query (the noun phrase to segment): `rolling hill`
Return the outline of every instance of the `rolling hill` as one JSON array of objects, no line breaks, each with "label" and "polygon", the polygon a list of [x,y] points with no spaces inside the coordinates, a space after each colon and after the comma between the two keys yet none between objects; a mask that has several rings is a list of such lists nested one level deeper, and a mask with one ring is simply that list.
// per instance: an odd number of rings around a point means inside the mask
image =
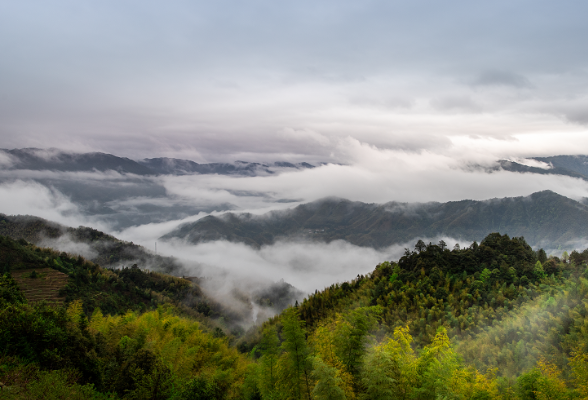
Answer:
[{"label": "rolling hill", "polygon": [[535,247],[548,247],[569,246],[588,237],[588,206],[550,191],[543,191],[524,197],[507,198],[482,201],[465,200],[445,203],[403,203],[369,204],[333,198],[329,198],[306,204],[284,211],[276,211],[261,215],[227,213],[220,216],[208,216],[195,222],[183,225],[163,236],[162,240],[180,239],[193,243],[221,240],[240,242],[256,247],[271,244],[284,238],[329,242],[335,240],[344,240],[359,246],[381,248],[419,238],[430,238],[438,236],[446,236],[469,241],[480,241],[490,232],[500,231],[512,236],[524,236],[528,243]]}]

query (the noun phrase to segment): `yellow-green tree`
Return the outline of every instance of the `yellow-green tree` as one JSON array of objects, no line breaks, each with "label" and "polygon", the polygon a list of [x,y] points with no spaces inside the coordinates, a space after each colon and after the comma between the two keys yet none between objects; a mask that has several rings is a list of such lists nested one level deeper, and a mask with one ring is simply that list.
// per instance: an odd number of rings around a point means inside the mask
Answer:
[{"label": "yellow-green tree", "polygon": [[346,371],[345,367],[337,355],[334,343],[335,341],[335,328],[336,324],[333,322],[329,322],[315,329],[310,338],[310,342],[315,355],[320,358],[323,363],[336,370],[337,377],[342,380],[337,384],[344,392],[346,398],[350,400],[355,398],[355,393],[353,389],[353,377],[350,373]]},{"label": "yellow-green tree", "polygon": [[299,400],[304,398],[311,400],[311,377],[312,367],[309,357],[310,353],[306,341],[306,333],[304,327],[304,322],[299,319],[297,310],[291,307],[282,313],[282,348],[283,352],[279,359],[278,366],[280,377],[278,383],[278,390],[281,399],[288,400]]},{"label": "yellow-green tree", "polygon": [[362,373],[362,382],[365,392],[365,398],[377,400],[382,399],[406,400],[410,398],[412,390],[418,383],[416,375],[417,369],[417,359],[411,347],[412,337],[408,331],[408,327],[399,327],[394,330],[393,337],[370,350],[367,354]]},{"label": "yellow-green tree", "polygon": [[317,357],[311,357],[313,368],[312,377],[315,379],[316,383],[312,391],[315,400],[346,400],[345,392],[342,388],[343,382],[340,377],[337,369],[326,364],[320,357],[316,356]]},{"label": "yellow-green tree", "polygon": [[279,357],[280,345],[275,326],[269,326],[264,329],[262,339],[260,344],[262,352],[262,356],[259,361],[259,388],[264,399],[276,399],[278,395],[276,392],[276,386],[278,379],[278,370],[277,366]]},{"label": "yellow-green tree", "polygon": [[584,400],[588,400],[588,354],[580,350],[578,350],[573,353],[573,356],[569,363],[572,370],[575,386],[580,399]]}]

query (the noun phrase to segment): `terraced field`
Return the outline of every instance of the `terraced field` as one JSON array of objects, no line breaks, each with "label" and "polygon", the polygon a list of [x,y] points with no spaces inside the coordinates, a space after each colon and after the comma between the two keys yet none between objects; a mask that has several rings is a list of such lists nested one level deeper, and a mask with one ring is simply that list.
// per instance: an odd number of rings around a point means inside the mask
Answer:
[{"label": "terraced field", "polygon": [[38,268],[36,269],[27,269],[14,271],[11,273],[29,303],[35,303],[43,300],[54,303],[63,303],[65,296],[59,296],[59,291],[66,286],[69,276],[51,268]]}]

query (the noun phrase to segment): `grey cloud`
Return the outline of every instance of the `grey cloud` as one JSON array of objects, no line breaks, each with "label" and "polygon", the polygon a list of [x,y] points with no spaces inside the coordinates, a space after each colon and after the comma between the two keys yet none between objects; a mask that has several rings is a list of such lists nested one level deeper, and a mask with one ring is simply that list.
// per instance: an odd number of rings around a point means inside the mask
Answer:
[{"label": "grey cloud", "polygon": [[[528,121],[528,97],[512,99],[495,98],[481,90],[473,105],[446,99],[455,95],[465,77],[487,70],[471,82],[476,87],[500,86],[522,88],[535,83],[535,94],[553,110],[571,88],[580,87],[581,79],[568,74],[585,68],[588,54],[579,51],[588,32],[584,19],[588,7],[579,1],[562,6],[548,1],[511,3],[507,0],[481,4],[458,3],[442,4],[433,1],[401,2],[305,1],[278,5],[270,2],[179,2],[164,7],[155,2],[119,3],[113,1],[74,5],[67,1],[1,4],[0,12],[0,47],[4,57],[0,70],[0,127],[2,147],[49,147],[58,142],[75,150],[125,151],[122,155],[137,158],[192,154],[196,161],[231,161],[242,158],[287,156],[289,161],[325,161],[337,145],[318,147],[290,143],[274,133],[283,128],[310,129],[327,136],[350,135],[370,144],[419,149],[416,138],[434,130],[438,118],[463,112],[496,110],[505,131]],[[456,119],[446,132],[476,129],[481,123]],[[431,99],[438,99],[434,114],[420,106]],[[539,82],[544,75],[554,76],[555,84],[548,88]],[[570,114],[569,120],[583,121],[583,115]],[[453,86],[439,81],[440,75],[454,82]],[[530,7],[535,17],[527,18]],[[499,65],[502,71],[490,69]]]},{"label": "grey cloud", "polygon": [[564,117],[567,121],[578,124],[584,125],[588,125],[588,104],[582,106],[574,107],[571,109],[564,111]]},{"label": "grey cloud", "polygon": [[328,84],[344,84],[362,82],[366,81],[366,77],[360,74],[355,74],[347,72],[330,72],[317,67],[306,66],[287,72],[283,79],[284,84],[295,84],[307,82],[318,82]]},{"label": "grey cloud", "polygon": [[478,112],[482,111],[482,107],[474,101],[474,100],[467,96],[446,96],[444,97],[438,98],[431,100],[431,105],[435,108],[439,110],[451,112]]},{"label": "grey cloud", "polygon": [[414,100],[406,97],[401,97],[385,96],[383,97],[357,96],[350,99],[350,103],[355,104],[360,106],[371,107],[389,110],[398,110],[409,109],[414,106]]},{"label": "grey cloud", "polygon": [[496,70],[490,70],[482,73],[470,83],[474,86],[508,86],[518,88],[532,88],[534,87],[530,81],[526,77],[512,72]]},{"label": "grey cloud", "polygon": [[4,152],[0,151],[0,168],[9,168],[13,166],[15,160],[8,154]]}]

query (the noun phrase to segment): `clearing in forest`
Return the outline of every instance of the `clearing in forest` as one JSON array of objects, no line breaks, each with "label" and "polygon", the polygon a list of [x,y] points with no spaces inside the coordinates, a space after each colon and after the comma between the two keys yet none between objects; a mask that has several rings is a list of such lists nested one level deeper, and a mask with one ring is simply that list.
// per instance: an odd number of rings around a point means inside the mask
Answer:
[{"label": "clearing in forest", "polygon": [[14,271],[10,272],[29,303],[34,303],[44,300],[48,302],[61,303],[65,300],[65,296],[59,296],[59,291],[66,286],[68,279],[68,275],[51,268],[37,268],[35,269],[27,269]]}]

